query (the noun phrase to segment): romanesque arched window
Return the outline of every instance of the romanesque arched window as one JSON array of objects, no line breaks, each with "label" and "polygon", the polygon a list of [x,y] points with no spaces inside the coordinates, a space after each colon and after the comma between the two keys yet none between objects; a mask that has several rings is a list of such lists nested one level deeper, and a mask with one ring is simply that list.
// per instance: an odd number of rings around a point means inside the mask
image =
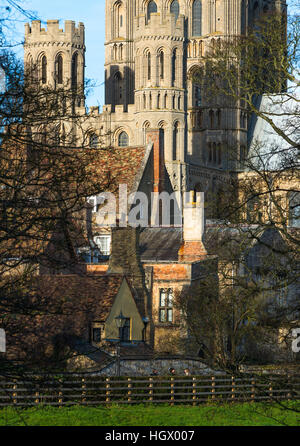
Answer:
[{"label": "romanesque arched window", "polygon": [[176,85],[175,84],[176,77],[177,63],[177,53],[175,48],[172,55],[172,86]]},{"label": "romanesque arched window", "polygon": [[201,86],[200,88],[199,84],[194,83],[193,86],[193,92],[194,106],[196,107],[200,107],[201,105]]},{"label": "romanesque arched window", "polygon": [[92,148],[97,148],[98,146],[99,141],[98,137],[95,133],[91,133],[89,136],[89,147]]},{"label": "romanesque arched window", "polygon": [[[27,81],[31,83],[32,82],[36,81],[36,72],[33,61],[33,58],[30,54],[27,59],[26,66],[26,75]],[[0,83],[0,92],[1,90],[1,81]],[[4,89],[4,84],[3,87]]]},{"label": "romanesque arched window", "polygon": [[42,84],[46,84],[47,82],[47,59],[45,55],[43,57],[42,55],[41,66],[41,76]]},{"label": "romanesque arched window", "polygon": [[244,35],[246,31],[246,11],[245,0],[241,0],[241,34]]},{"label": "romanesque arched window", "polygon": [[179,4],[177,0],[174,0],[171,4],[170,8],[170,12],[174,14],[175,16],[175,21],[177,21],[179,15],[180,9]]},{"label": "romanesque arched window", "polygon": [[158,12],[157,11],[157,7],[156,3],[152,0],[148,3],[147,10],[147,19],[150,20],[150,14]]},{"label": "romanesque arched window", "polygon": [[221,111],[219,108],[216,113],[217,115],[217,126],[219,130],[221,127]]},{"label": "romanesque arched window", "polygon": [[59,84],[63,84],[63,59],[62,55],[58,55],[58,56],[56,60],[56,75],[57,83]]},{"label": "romanesque arched window", "polygon": [[150,80],[151,80],[151,55],[149,51],[147,54],[147,79]]},{"label": "romanesque arched window", "polygon": [[129,144],[129,139],[128,134],[124,131],[122,131],[119,136],[118,141],[119,148],[120,147],[127,147]]},{"label": "romanesque arched window", "polygon": [[160,79],[164,79],[164,53],[162,50],[159,55],[159,75]]},{"label": "romanesque arched window", "polygon": [[214,112],[215,111],[211,110],[209,112],[209,121],[210,129],[213,129],[214,127]]},{"label": "romanesque arched window", "polygon": [[217,149],[215,141],[213,144],[213,164],[216,164],[217,158]]},{"label": "romanesque arched window", "polygon": [[218,159],[218,165],[221,165],[222,163],[222,147],[220,143],[218,143],[217,147],[218,151],[217,149]]},{"label": "romanesque arched window", "polygon": [[212,144],[210,141],[208,144],[208,162],[211,163],[212,161],[213,156],[212,155]]},{"label": "romanesque arched window", "polygon": [[173,132],[173,159],[174,161],[177,160],[177,155],[178,137],[178,123],[177,121],[174,125]]},{"label": "romanesque arched window", "polygon": [[78,80],[78,53],[75,53],[72,58],[72,70],[71,68],[72,76],[71,75],[72,82],[72,86],[73,88],[77,88]]},{"label": "romanesque arched window", "polygon": [[123,96],[123,79],[121,74],[119,71],[115,73],[114,78],[114,92],[115,96],[114,101],[115,105],[120,105],[122,104]]},{"label": "romanesque arched window", "polygon": [[192,8],[192,35],[195,36],[201,36],[202,32],[202,4],[200,0],[194,0]]},{"label": "romanesque arched window", "polygon": [[256,1],[253,6],[253,19],[254,21],[258,19],[259,15],[259,5],[258,1]]},{"label": "romanesque arched window", "polygon": [[160,109],[160,95],[158,92],[157,99],[157,109]]},{"label": "romanesque arched window", "polygon": [[124,7],[122,2],[116,2],[114,5],[113,9],[114,20],[112,33],[115,38],[122,36],[122,34],[124,35],[125,28],[124,11]]}]

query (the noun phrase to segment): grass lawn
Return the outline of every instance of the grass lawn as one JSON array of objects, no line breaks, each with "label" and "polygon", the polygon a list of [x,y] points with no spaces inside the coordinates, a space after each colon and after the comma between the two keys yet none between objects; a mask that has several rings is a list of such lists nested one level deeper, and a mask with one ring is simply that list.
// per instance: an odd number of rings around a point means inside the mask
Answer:
[{"label": "grass lawn", "polygon": [[[246,403],[244,404],[209,405],[195,406],[170,406],[164,405],[150,406],[134,405],[136,406],[84,407],[75,406],[67,408],[53,408],[49,407],[24,409],[6,408],[0,410],[0,426],[129,426],[278,426],[282,425],[295,426],[300,425],[300,414],[292,410],[284,410],[279,407],[265,403]],[[300,402],[284,402],[289,409],[300,409]]]}]

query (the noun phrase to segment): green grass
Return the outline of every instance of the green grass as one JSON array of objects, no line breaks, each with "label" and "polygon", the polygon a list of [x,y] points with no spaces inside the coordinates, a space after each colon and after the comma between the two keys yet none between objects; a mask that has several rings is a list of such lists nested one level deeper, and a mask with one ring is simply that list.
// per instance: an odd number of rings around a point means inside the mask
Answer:
[{"label": "green grass", "polygon": [[300,413],[290,409],[300,409],[300,402],[287,402],[283,403],[287,408],[283,409],[278,406],[264,403],[256,403],[192,406],[169,406],[165,405],[149,406],[135,406],[85,407],[74,406],[67,408],[53,408],[49,407],[24,409],[6,408],[0,410],[0,426],[129,426],[277,426],[284,425],[293,426],[300,425]]}]

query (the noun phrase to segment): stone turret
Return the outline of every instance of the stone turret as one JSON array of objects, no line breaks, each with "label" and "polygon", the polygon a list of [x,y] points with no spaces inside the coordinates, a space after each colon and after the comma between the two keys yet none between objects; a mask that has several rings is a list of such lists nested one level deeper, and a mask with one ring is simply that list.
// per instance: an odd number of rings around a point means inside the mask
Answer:
[{"label": "stone turret", "polygon": [[74,105],[77,109],[84,107],[84,78],[85,56],[85,31],[84,24],[80,22],[77,27],[74,21],[65,21],[64,29],[59,28],[59,20],[47,20],[47,28],[41,28],[41,21],[36,20],[29,24],[25,24],[25,41],[24,46],[25,66],[32,66],[37,72],[33,79],[39,79],[40,83],[51,88],[72,88],[74,92]]}]

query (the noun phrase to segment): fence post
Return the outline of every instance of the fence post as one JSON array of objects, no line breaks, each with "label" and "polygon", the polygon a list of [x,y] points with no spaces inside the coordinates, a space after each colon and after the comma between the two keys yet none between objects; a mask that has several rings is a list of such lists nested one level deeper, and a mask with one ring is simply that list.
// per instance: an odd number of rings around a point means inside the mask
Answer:
[{"label": "fence post", "polygon": [[174,405],[174,379],[175,378],[171,377],[171,405]]},{"label": "fence post", "polygon": [[192,389],[193,397],[192,395],[193,402],[193,406],[197,405],[196,404],[196,398],[197,400],[196,393],[196,379],[194,376],[192,379],[193,383],[192,384]]},{"label": "fence post", "polygon": [[287,373],[287,387],[288,389],[287,398],[289,402],[291,399],[291,377],[289,373]]},{"label": "fence post", "polygon": [[128,402],[132,401],[131,400],[131,396],[132,392],[131,390],[132,386],[131,382],[131,378],[128,378]]},{"label": "fence post", "polygon": [[235,399],[235,379],[233,375],[231,378],[231,398],[234,399]]},{"label": "fence post", "polygon": [[86,387],[85,378],[82,378],[82,403],[83,405],[86,401]]},{"label": "fence post", "polygon": [[106,402],[110,402],[110,378],[106,378]]},{"label": "fence post", "polygon": [[60,383],[58,396],[59,398],[58,400],[59,404],[59,408],[63,407],[62,406],[61,404],[63,403],[63,396],[62,387],[61,382],[62,384],[62,380],[60,377],[59,382]]},{"label": "fence post", "polygon": [[213,375],[211,379],[212,381],[212,385],[211,383],[212,388],[211,389],[212,397],[213,401],[215,398],[215,394],[214,396],[215,392],[215,378]]},{"label": "fence post", "polygon": [[39,405],[40,400],[39,399],[39,392],[37,391],[35,392],[35,396],[36,400],[35,398],[35,404]]},{"label": "fence post", "polygon": [[153,378],[150,377],[149,380],[149,401],[153,401]]},{"label": "fence post", "polygon": [[254,377],[252,377],[251,384],[252,388],[251,386],[251,401],[253,401],[254,403],[255,399],[255,381]]},{"label": "fence post", "polygon": [[16,384],[13,385],[13,391],[14,389],[13,396],[13,404],[17,404],[17,399],[14,398],[17,398],[17,380],[15,379],[12,381]]},{"label": "fence post", "polygon": [[272,382],[270,382],[269,385],[269,397],[272,401],[273,394],[273,391]]}]

